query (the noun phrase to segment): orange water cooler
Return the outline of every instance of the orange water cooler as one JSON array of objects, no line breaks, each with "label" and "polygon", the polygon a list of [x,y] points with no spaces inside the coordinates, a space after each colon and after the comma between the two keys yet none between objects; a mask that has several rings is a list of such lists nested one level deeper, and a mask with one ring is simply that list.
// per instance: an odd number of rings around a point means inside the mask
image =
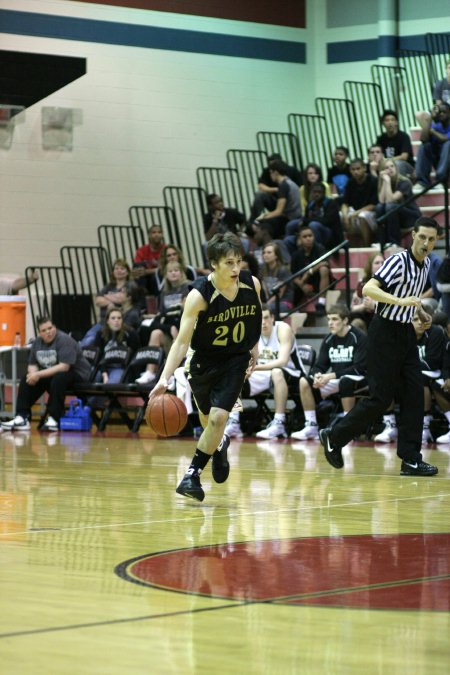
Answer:
[{"label": "orange water cooler", "polygon": [[26,339],[25,333],[26,329],[26,297],[14,295],[0,295],[0,346],[10,346],[15,344],[16,333],[20,334],[21,343],[25,345]]}]

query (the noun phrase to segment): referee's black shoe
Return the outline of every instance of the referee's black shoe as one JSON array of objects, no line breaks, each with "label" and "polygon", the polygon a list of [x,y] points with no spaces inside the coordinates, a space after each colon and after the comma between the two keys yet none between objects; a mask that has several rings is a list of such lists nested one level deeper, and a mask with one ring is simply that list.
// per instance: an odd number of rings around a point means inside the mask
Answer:
[{"label": "referee's black shoe", "polygon": [[200,502],[204,500],[205,494],[200,482],[200,476],[196,473],[191,473],[187,472],[180,483],[176,489],[176,492],[181,495],[194,499]]},{"label": "referee's black shoe", "polygon": [[330,438],[331,432],[331,428],[324,428],[319,431],[319,436],[322,446],[323,444],[325,457],[329,464],[333,466],[334,468],[339,469],[343,468],[344,464],[342,456],[342,448],[338,446],[333,446]]},{"label": "referee's black shoe", "polygon": [[227,456],[227,451],[230,444],[230,437],[226,434],[224,434],[221,442],[213,454],[212,459],[212,474],[213,478],[216,483],[222,483],[226,481],[229,475],[230,467]]},{"label": "referee's black shoe", "polygon": [[400,475],[419,476],[432,476],[438,474],[438,468],[432,465],[425,462],[409,463],[402,461]]}]

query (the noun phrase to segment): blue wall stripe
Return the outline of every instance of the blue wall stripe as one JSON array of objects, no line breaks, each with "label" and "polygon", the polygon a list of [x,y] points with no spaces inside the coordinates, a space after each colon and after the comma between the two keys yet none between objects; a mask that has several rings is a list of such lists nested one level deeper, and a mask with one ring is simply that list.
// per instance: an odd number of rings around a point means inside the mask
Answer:
[{"label": "blue wall stripe", "polygon": [[18,11],[0,10],[0,32],[24,35],[147,48],[248,58],[297,63],[306,63],[306,43],[298,42],[237,36],[194,31],[74,18]]},{"label": "blue wall stripe", "polygon": [[336,42],[327,44],[327,63],[338,63],[375,60],[381,57],[396,57],[398,48],[412,50],[426,51],[425,39],[424,35],[416,35],[397,37],[387,35],[372,39],[350,41],[346,42]]}]

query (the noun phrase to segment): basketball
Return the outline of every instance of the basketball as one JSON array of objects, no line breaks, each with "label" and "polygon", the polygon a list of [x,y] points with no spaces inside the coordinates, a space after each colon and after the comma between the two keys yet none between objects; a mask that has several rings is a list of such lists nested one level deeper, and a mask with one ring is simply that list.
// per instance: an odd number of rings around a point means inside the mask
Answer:
[{"label": "basketball", "polygon": [[150,401],[146,409],[145,416],[145,420],[152,430],[160,436],[168,437],[178,434],[186,425],[188,418],[186,407],[183,401],[174,395],[166,393],[155,397]]}]

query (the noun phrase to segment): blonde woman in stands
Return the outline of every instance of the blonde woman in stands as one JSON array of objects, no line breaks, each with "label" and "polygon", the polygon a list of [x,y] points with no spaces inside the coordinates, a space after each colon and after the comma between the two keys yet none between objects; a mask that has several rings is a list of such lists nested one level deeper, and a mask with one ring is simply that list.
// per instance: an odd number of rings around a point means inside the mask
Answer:
[{"label": "blonde woman in stands", "polygon": [[408,178],[400,174],[395,159],[385,159],[380,162],[378,184],[378,203],[375,209],[376,217],[387,216],[383,226],[385,230],[385,241],[401,246],[401,230],[412,229],[417,219],[422,215],[415,201],[403,206],[398,210],[394,210],[412,196],[412,183]]}]

